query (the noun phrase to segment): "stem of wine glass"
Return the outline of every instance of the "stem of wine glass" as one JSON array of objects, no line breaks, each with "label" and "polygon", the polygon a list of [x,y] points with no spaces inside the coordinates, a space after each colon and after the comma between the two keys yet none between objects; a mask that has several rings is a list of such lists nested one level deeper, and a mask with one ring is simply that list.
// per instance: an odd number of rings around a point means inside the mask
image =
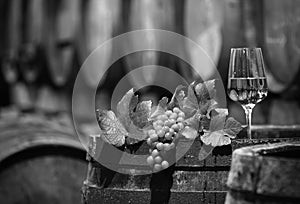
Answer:
[{"label": "stem of wine glass", "polygon": [[246,117],[247,131],[247,135],[249,139],[252,139],[251,129],[252,117],[252,111],[255,105],[253,104],[247,104],[249,105],[244,105],[243,108],[245,111]]}]

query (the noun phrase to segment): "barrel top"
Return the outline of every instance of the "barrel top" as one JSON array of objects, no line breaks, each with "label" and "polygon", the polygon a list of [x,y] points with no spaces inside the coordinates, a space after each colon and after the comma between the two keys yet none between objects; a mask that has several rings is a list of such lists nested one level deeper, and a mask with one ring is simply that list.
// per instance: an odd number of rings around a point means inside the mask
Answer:
[{"label": "barrel top", "polygon": [[1,114],[0,121],[0,161],[16,153],[26,149],[34,147],[47,145],[64,146],[70,147],[81,150],[85,150],[84,149],[76,135],[76,134],[69,118],[67,117],[63,118],[56,117],[50,118],[40,114],[27,114],[10,116]]},{"label": "barrel top", "polygon": [[[272,144],[266,144],[251,146],[245,147],[235,150],[233,154],[253,156],[272,156],[281,155],[280,158],[290,158],[294,155],[290,155],[285,157],[284,152],[295,151],[300,151],[300,141],[292,141],[288,142],[284,142]],[[297,157],[297,156],[300,158],[296,153],[294,156]]]},{"label": "barrel top", "polygon": [[247,192],[251,194],[258,195],[280,197],[300,199],[300,141],[294,141],[292,142],[284,142],[272,144],[268,144],[245,147],[235,150],[232,157],[231,169],[228,178],[227,185],[231,190]]}]

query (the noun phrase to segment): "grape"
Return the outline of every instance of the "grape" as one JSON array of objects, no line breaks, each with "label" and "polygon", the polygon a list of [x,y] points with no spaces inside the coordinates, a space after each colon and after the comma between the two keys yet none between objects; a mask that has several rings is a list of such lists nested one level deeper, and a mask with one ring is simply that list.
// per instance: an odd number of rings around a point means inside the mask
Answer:
[{"label": "grape", "polygon": [[169,151],[171,148],[170,149],[170,144],[166,143],[164,145],[163,143],[164,149],[165,151]]},{"label": "grape", "polygon": [[167,140],[171,140],[172,138],[172,133],[169,132],[165,134],[166,141]]},{"label": "grape", "polygon": [[155,163],[157,164],[161,164],[162,160],[162,157],[160,156],[156,156],[154,159]]},{"label": "grape", "polygon": [[158,135],[157,134],[154,134],[150,135],[150,139],[153,143],[154,142],[158,140]]},{"label": "grape", "polygon": [[157,172],[161,170],[162,168],[161,164],[155,164],[153,168],[154,172]]},{"label": "grape", "polygon": [[185,113],[184,112],[180,112],[179,114],[178,112],[178,116],[184,118],[185,118]]},{"label": "grape", "polygon": [[154,157],[155,158],[156,157],[160,154],[157,149],[154,149],[151,154],[153,158]]},{"label": "grape", "polygon": [[160,142],[156,145],[156,148],[161,151],[162,150],[164,149],[164,144]]},{"label": "grape", "polygon": [[161,128],[157,133],[158,137],[164,137],[165,133]]},{"label": "grape", "polygon": [[176,120],[174,119],[169,119],[171,125],[175,124],[176,122]]},{"label": "grape", "polygon": [[184,120],[184,118],[182,117],[178,117],[176,121],[179,122],[183,122]]},{"label": "grape", "polygon": [[166,161],[162,161],[162,164],[161,162],[162,169],[167,169],[169,167],[169,163]]},{"label": "grape", "polygon": [[158,126],[154,126],[154,128],[157,132],[158,131],[162,129],[162,126],[160,125],[156,125]]},{"label": "grape", "polygon": [[184,124],[182,122],[177,124],[179,128],[179,130],[182,130],[184,128]]},{"label": "grape", "polygon": [[168,127],[171,127],[173,123],[172,122],[172,121],[168,119],[169,120],[165,121],[164,125]]},{"label": "grape", "polygon": [[152,147],[155,148],[158,143],[157,141],[152,143]]},{"label": "grape", "polygon": [[178,124],[174,124],[170,127],[173,129],[174,129],[174,131],[178,132],[179,128]]},{"label": "grape", "polygon": [[147,164],[151,166],[154,165],[154,158],[152,156],[148,156],[147,159]]},{"label": "grape", "polygon": [[164,113],[168,116],[170,116],[172,113],[172,111],[170,110],[168,110]]},{"label": "grape", "polygon": [[157,126],[161,126],[165,123],[161,120],[157,120],[156,122]]},{"label": "grape", "polygon": [[178,107],[174,107],[173,110],[174,113],[180,113],[181,111]]},{"label": "grape", "polygon": [[171,110],[167,110],[164,114],[157,116],[153,123],[153,129],[149,130],[148,133],[149,138],[147,140],[147,144],[151,147],[149,151],[150,155],[147,159],[147,162],[155,173],[163,169],[167,169],[170,165],[165,157],[167,156],[166,152],[171,150],[175,148],[175,141],[178,139],[180,132],[184,127],[185,113],[181,111],[178,107],[175,107]]},{"label": "grape", "polygon": [[175,143],[172,142],[170,145],[170,149],[174,149],[175,147]]},{"label": "grape", "polygon": [[168,116],[166,115],[160,115],[156,118],[159,120],[164,121],[168,119]]},{"label": "grape", "polygon": [[168,130],[170,131],[168,132],[173,134],[174,133],[174,129],[172,128],[171,128]]},{"label": "grape", "polygon": [[177,113],[173,113],[168,117],[171,119],[177,119],[178,115],[177,117]]},{"label": "grape", "polygon": [[169,127],[167,126],[163,126],[163,128],[162,128],[164,132],[168,132],[169,131]]},{"label": "grape", "polygon": [[149,136],[156,133],[156,131],[152,129],[148,131],[148,134]]},{"label": "grape", "polygon": [[150,147],[152,143],[150,136],[147,140],[147,143]]}]

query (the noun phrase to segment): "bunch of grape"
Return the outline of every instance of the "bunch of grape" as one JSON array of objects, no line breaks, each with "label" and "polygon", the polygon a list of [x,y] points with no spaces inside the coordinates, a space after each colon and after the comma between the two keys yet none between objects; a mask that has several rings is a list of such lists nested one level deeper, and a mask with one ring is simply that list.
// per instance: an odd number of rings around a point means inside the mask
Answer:
[{"label": "bunch of grape", "polygon": [[166,152],[171,150],[175,148],[174,140],[178,139],[178,134],[184,127],[183,121],[185,120],[185,114],[177,106],[172,110],[168,110],[162,115],[157,116],[157,117],[153,123],[153,129],[148,131],[148,135],[147,144],[151,147],[149,151],[151,155],[147,157],[147,162],[153,170],[155,172],[165,169],[169,168],[169,162],[164,157]]}]

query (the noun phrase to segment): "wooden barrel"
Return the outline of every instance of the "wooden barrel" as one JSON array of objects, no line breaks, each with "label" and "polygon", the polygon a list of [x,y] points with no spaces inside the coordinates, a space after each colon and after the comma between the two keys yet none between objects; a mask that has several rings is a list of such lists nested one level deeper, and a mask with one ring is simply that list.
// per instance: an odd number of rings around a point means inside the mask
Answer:
[{"label": "wooden barrel", "polygon": [[1,50],[1,72],[3,73],[4,79],[7,83],[11,84],[15,84],[19,79],[19,75],[16,61],[17,61],[19,47],[21,43],[21,23],[22,5],[20,1],[2,1],[2,6],[3,11],[0,13],[3,15],[3,19],[1,21],[1,26],[3,31],[1,35],[2,37]]},{"label": "wooden barrel", "polygon": [[[136,50],[139,48],[141,43],[146,46],[152,47],[154,50],[150,50],[142,51],[132,54],[125,56],[125,67],[128,72],[140,67],[148,65],[159,65],[160,56],[159,52],[155,50],[159,50],[160,43],[162,39],[159,38],[159,35],[155,35],[154,31],[151,31],[151,29],[160,29],[172,31],[176,31],[176,1],[168,0],[131,0],[129,7],[129,11],[128,22],[125,24],[128,26],[126,30],[131,31],[143,29],[149,29],[143,38],[143,42],[138,41],[133,35],[129,41],[124,43],[124,48],[122,49]],[[150,70],[146,69],[141,72],[141,76],[131,75],[130,82],[135,87],[141,87],[146,82],[152,84],[157,76],[157,71],[154,69]]]},{"label": "wooden barrel", "polygon": [[6,38],[7,44],[7,49],[10,50],[17,52],[18,49],[20,44],[21,44],[21,33],[22,35],[21,29],[22,27],[21,26],[22,20],[21,22],[22,6],[22,2],[15,0],[11,1],[10,0],[8,7],[8,13],[7,24],[6,22],[7,28],[6,32],[7,34]]},{"label": "wooden barrel", "polygon": [[[271,0],[267,0],[263,2],[263,22],[264,28],[263,37],[264,53],[268,69],[273,78],[279,82],[279,83],[283,84],[285,88],[288,88],[295,79],[296,74],[299,72],[300,59],[299,54],[300,53],[298,35],[299,37],[299,20],[300,16],[299,1],[295,0],[282,1],[278,0],[273,1]],[[273,87],[271,83],[271,91]]]},{"label": "wooden barrel", "polygon": [[22,19],[22,41],[19,46],[19,50],[18,61],[20,67],[19,71],[20,73],[21,81],[27,85],[30,89],[33,104],[36,100],[38,87],[43,86],[51,81],[51,77],[49,71],[46,67],[47,63],[45,51],[45,47],[47,39],[46,36],[49,34],[47,26],[47,17],[45,13],[44,7],[45,1],[41,0],[29,0],[23,2]]},{"label": "wooden barrel", "polygon": [[[246,131],[241,132],[238,139],[232,141],[231,145],[220,147],[216,147],[206,159],[200,161],[198,158],[202,145],[200,141],[196,140],[186,154],[173,166],[164,171],[151,175],[132,175],[116,173],[108,169],[88,156],[90,161],[89,166],[88,176],[83,186],[83,199],[85,204],[106,203],[174,203],[224,203],[227,189],[226,184],[227,179],[230,168],[232,151],[241,147],[258,144],[276,143],[286,141],[300,141],[300,126],[291,127],[255,126],[253,134],[255,139],[252,140],[246,139]],[[139,169],[130,169],[134,167],[124,162],[120,162],[123,166],[123,168],[129,171],[139,171]],[[148,150],[147,144],[143,144],[137,152],[144,152]],[[94,138],[91,147],[97,148]],[[92,151],[88,154],[93,155]]]},{"label": "wooden barrel", "polygon": [[296,142],[287,142],[272,144],[259,145],[241,148],[233,152],[231,168],[229,175],[227,184],[229,189],[226,199],[226,204],[245,203],[273,203],[271,204],[280,203],[300,203],[300,159],[299,155],[300,151],[300,141]]},{"label": "wooden barrel", "polygon": [[80,4],[79,0],[72,1],[72,0],[58,0],[54,1],[44,1],[43,4],[44,14],[46,19],[45,34],[45,40],[44,40],[48,66],[47,67],[51,77],[52,81],[52,86],[57,87],[64,87],[73,76],[74,74],[74,69],[78,69],[78,67],[74,67],[73,64],[75,53],[75,47],[74,45],[76,32],[78,31],[79,22]]},{"label": "wooden barrel", "polygon": [[[197,43],[208,55],[199,55],[199,52],[189,47],[187,49],[194,65],[194,69],[199,73],[201,73],[202,80],[207,80],[215,74],[217,63],[218,65],[223,40],[221,31],[223,22],[223,14],[224,2],[219,1],[215,0],[211,1],[201,0],[187,0],[185,3],[185,12],[184,10],[185,18],[185,35],[189,38]],[[199,78],[198,74],[195,73],[194,77]],[[214,64],[211,63],[212,60]],[[215,67],[212,67],[213,64]]]},{"label": "wooden barrel", "polygon": [[[122,2],[119,0],[88,0],[81,2],[80,15],[79,24],[80,24],[77,37],[76,38],[76,46],[79,53],[79,60],[81,64],[85,61],[90,54],[108,40],[114,37],[118,32],[118,26],[123,25],[119,22],[121,18],[120,11],[121,13],[121,6]],[[99,74],[106,74],[105,72],[108,68],[110,60],[113,47],[111,44],[105,51],[102,51],[96,61],[89,61],[90,66],[86,69],[83,70],[85,83],[90,87],[94,87],[98,85],[100,79],[98,79]]]},{"label": "wooden barrel", "polygon": [[85,153],[80,143],[76,138],[75,133],[70,123],[70,119],[66,116],[54,117],[47,117],[43,115],[22,115],[13,112],[1,115],[0,124],[0,202],[9,204],[18,203],[76,203],[80,204],[80,188],[83,180],[86,175],[87,162],[85,160]]}]

